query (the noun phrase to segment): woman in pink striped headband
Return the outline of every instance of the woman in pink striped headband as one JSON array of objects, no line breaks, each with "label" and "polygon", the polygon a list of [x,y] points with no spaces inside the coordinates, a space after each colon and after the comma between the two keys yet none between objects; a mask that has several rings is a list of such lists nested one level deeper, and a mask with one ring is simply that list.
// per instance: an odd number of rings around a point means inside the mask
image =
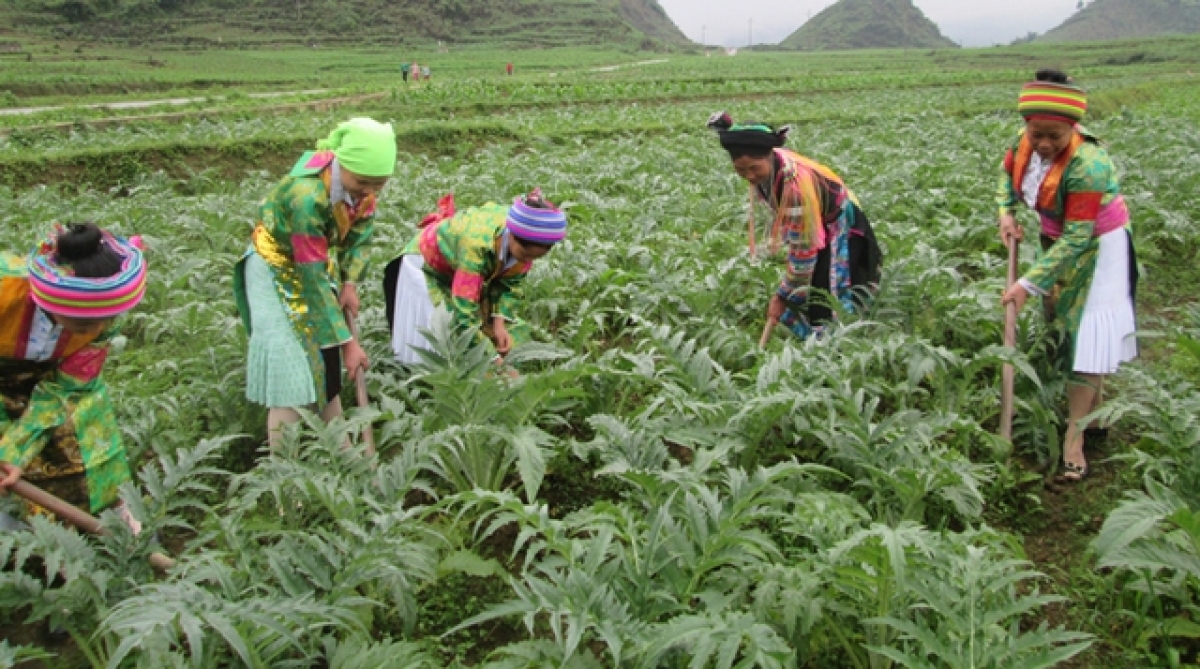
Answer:
[{"label": "woman in pink striped headband", "polygon": [[137,531],[140,527],[118,500],[118,488],[132,478],[101,374],[112,340],[117,334],[113,319],[135,307],[145,295],[146,271],[139,239],[125,240],[86,222],[57,230],[27,257],[0,254],[0,411],[0,488],[7,488],[23,476],[69,502],[97,512],[116,504],[123,518]]},{"label": "woman in pink striped headband", "polygon": [[399,362],[410,364],[421,360],[416,350],[429,348],[420,330],[428,327],[433,310],[439,306],[451,311],[456,328],[476,331],[481,341],[489,341],[501,357],[529,338],[528,327],[518,316],[524,300],[523,285],[534,261],[548,254],[552,247],[565,239],[567,232],[567,214],[547,201],[538,189],[514,200],[511,206],[492,203],[457,211],[451,194],[441,199],[438,212],[428,215],[420,224],[420,232],[385,270],[384,288],[393,348]]}]

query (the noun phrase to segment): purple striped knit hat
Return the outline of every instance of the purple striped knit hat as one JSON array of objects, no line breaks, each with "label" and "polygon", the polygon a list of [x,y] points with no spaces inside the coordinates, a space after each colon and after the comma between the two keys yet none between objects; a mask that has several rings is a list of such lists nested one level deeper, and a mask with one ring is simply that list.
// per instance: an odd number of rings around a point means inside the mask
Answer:
[{"label": "purple striped knit hat", "polygon": [[[534,189],[528,196],[516,198],[507,215],[506,222],[507,229],[515,236],[522,240],[544,245],[552,245],[565,239],[567,230],[567,218],[565,213],[543,198],[539,189]],[[530,205],[529,202],[543,202],[548,208],[538,208]]]}]

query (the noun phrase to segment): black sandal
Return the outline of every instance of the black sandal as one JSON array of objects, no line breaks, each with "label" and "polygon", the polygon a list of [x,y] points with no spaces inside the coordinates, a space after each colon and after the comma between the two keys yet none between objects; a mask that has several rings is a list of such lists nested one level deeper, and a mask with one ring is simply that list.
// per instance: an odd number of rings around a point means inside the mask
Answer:
[{"label": "black sandal", "polygon": [[1087,463],[1081,465],[1074,463],[1064,461],[1063,466],[1064,472],[1059,475],[1058,479],[1063,482],[1070,483],[1076,483],[1081,482],[1086,479],[1089,473],[1089,467]]},{"label": "black sandal", "polygon": [[1085,428],[1084,433],[1084,440],[1085,448],[1102,449],[1107,445],[1110,431],[1106,428]]}]

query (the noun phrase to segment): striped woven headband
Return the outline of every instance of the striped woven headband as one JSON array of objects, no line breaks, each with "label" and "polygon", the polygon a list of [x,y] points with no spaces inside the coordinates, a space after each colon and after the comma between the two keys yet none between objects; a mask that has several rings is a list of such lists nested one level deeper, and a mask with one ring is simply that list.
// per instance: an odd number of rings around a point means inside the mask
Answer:
[{"label": "striped woven headband", "polygon": [[1087,109],[1087,96],[1084,90],[1074,85],[1039,81],[1026,84],[1023,88],[1019,97],[1018,110],[1027,121],[1039,118],[1077,123],[1082,120]]},{"label": "striped woven headband", "polygon": [[28,268],[32,301],[45,311],[67,317],[85,319],[102,319],[111,318],[131,310],[143,299],[146,288],[146,270],[139,237],[129,241],[104,231],[102,241],[122,259],[120,272],[112,276],[103,278],[85,278],[75,277],[68,266],[59,265],[56,259],[56,239],[61,230],[56,230],[29,255]]},{"label": "striped woven headband", "polygon": [[566,237],[567,227],[567,218],[565,213],[557,208],[540,209],[529,206],[523,198],[517,197],[510,208],[506,218],[506,227],[513,235],[522,240],[549,245],[562,241]]}]

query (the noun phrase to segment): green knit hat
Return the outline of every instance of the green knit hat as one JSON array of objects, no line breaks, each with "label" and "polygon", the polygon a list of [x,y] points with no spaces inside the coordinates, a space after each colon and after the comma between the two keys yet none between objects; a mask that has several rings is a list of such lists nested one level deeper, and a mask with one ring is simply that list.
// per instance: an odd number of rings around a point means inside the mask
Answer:
[{"label": "green knit hat", "polygon": [[391,176],[395,170],[397,150],[394,131],[391,124],[383,124],[369,118],[353,118],[341,124],[325,139],[318,143],[318,149],[332,150],[340,164],[346,169],[358,175],[368,177],[384,177]]}]

